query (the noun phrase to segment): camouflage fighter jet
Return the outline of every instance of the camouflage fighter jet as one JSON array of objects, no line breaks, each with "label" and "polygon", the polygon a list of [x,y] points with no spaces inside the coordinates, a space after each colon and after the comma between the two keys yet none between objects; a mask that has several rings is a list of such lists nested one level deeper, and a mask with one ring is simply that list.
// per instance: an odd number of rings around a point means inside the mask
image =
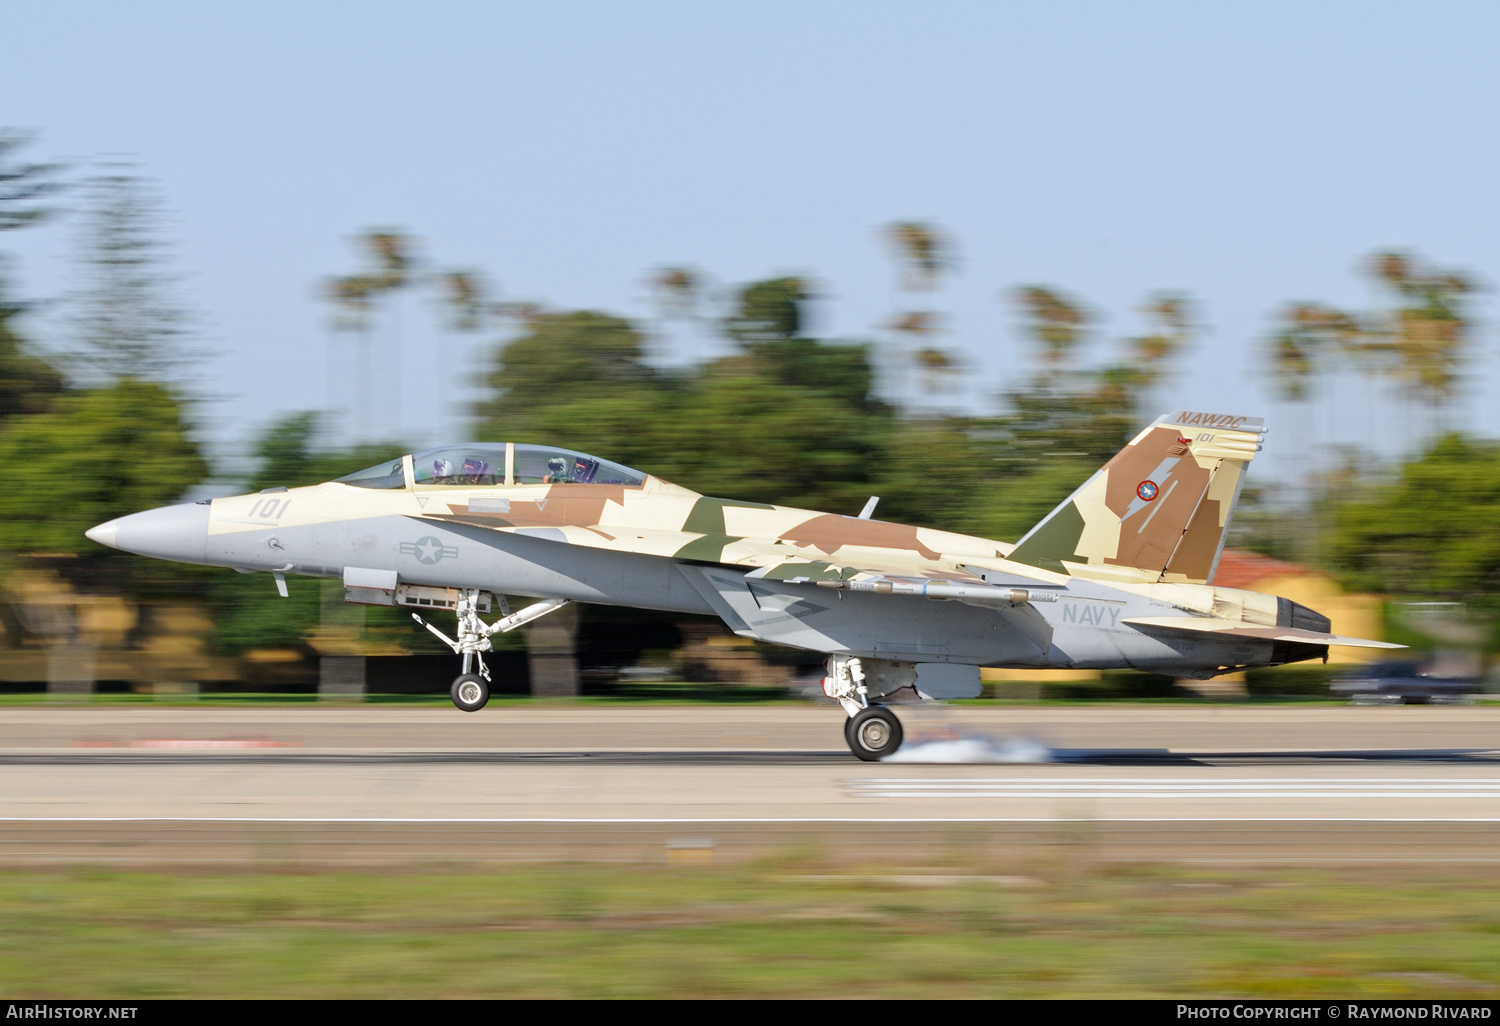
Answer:
[{"label": "camouflage fighter jet", "polygon": [[[348,601],[455,612],[454,637],[412,614],[463,659],[450,693],[457,708],[474,713],[488,701],[490,639],[575,601],[714,615],[744,637],[826,653],[824,688],[846,711],[845,738],[856,757],[876,761],[901,745],[902,724],[880,700],[906,687],[928,700],[979,696],[981,668],[1136,668],[1192,678],[1328,656],[1329,646],[1400,647],[1331,634],[1329,618],[1285,598],[1211,585],[1231,515],[1265,430],[1260,419],[1179,410],[1154,422],[1015,544],[873,520],[874,497],[857,517],[703,496],[645,473],[575,451],[516,443],[447,446],[404,456],[331,482],[166,507],[122,517],[89,530],[90,539],[119,549],[166,559],[272,573],[283,596],[286,573],[343,579]],[[503,595],[531,596],[540,600],[511,613]]]}]

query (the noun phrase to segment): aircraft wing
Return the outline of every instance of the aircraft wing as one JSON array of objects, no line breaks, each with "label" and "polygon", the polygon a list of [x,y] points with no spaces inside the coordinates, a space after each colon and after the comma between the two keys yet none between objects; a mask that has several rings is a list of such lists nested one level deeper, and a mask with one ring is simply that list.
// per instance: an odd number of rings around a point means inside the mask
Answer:
[{"label": "aircraft wing", "polygon": [[1122,624],[1194,634],[1207,633],[1265,640],[1367,648],[1404,648],[1404,645],[1323,633],[1297,628],[1256,625],[1226,620],[1218,617],[1142,617],[1121,619]]}]

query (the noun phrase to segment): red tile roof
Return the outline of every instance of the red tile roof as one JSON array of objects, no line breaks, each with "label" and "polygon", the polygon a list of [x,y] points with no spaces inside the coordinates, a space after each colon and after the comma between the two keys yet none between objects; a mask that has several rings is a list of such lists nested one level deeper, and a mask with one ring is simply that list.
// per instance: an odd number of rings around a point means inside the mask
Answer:
[{"label": "red tile roof", "polygon": [[1305,566],[1284,562],[1249,551],[1225,549],[1222,555],[1212,584],[1225,587],[1253,590],[1256,582],[1272,577],[1295,576],[1311,574],[1318,572]]}]

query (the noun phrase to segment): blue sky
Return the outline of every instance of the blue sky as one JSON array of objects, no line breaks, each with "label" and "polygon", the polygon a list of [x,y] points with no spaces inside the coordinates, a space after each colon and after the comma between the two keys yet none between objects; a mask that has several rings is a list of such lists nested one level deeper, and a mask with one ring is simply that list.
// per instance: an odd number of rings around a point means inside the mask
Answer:
[{"label": "blue sky", "polygon": [[[317,282],[357,267],[350,237],[370,225],[396,225],[421,237],[432,264],[483,267],[508,298],[650,316],[645,274],[662,263],[691,263],[725,285],[781,273],[811,274],[826,287],[813,324],[819,334],[868,339],[891,310],[895,271],[878,229],[894,219],[930,219],[956,238],[962,265],[939,300],[969,367],[957,404],[976,409],[1022,371],[1016,314],[1000,294],[1022,283],[1053,284],[1083,299],[1100,318],[1098,348],[1142,326],[1135,309],[1155,289],[1195,296],[1206,331],[1161,404],[1277,416],[1254,351],[1278,306],[1296,298],[1367,307],[1376,297],[1357,264],[1376,248],[1405,248],[1488,283],[1500,281],[1500,235],[1496,235],[1500,8],[1482,3],[815,3],[151,3],[8,2],[0,77],[0,125],[40,132],[32,157],[130,157],[163,189],[184,289],[219,354],[203,368],[202,387],[224,400],[205,409],[205,433],[227,454],[278,413],[349,401],[349,343],[331,344]],[[412,299],[404,303],[399,429],[419,443],[454,434],[476,357],[438,335],[431,311]],[[1370,389],[1353,388],[1271,436],[1267,457],[1313,433],[1321,446],[1371,431],[1395,447],[1413,420],[1376,424]],[[60,297],[70,290],[75,226],[67,220],[2,240],[18,256],[23,295]],[[1455,422],[1500,435],[1493,293],[1480,294],[1470,394]],[[63,332],[61,307],[35,325],[44,341]],[[383,397],[394,400],[396,373],[387,367]]]}]

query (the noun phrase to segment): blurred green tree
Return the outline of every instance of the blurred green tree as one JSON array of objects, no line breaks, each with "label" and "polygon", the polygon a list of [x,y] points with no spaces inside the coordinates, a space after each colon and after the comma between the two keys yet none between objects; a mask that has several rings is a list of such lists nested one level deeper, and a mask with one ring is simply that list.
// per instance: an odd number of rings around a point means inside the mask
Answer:
[{"label": "blurred green tree", "polygon": [[488,437],[521,440],[541,429],[556,430],[558,419],[547,412],[554,407],[632,396],[644,398],[663,386],[657,375],[644,362],[643,336],[627,320],[594,311],[540,313],[530,319],[526,333],[500,348],[494,369],[486,376],[493,395],[479,405],[477,412]]},{"label": "blurred green tree", "polygon": [[801,293],[784,278],[745,287],[742,310],[779,309],[778,319],[741,332],[741,352],[673,376],[655,372],[644,363],[643,336],[626,320],[591,311],[547,313],[534,318],[525,334],[499,349],[490,379],[495,395],[480,406],[481,434],[488,439],[545,442],[575,448],[629,464],[694,489],[745,499],[858,510],[880,468],[878,452],[889,430],[889,412],[871,393],[873,375],[864,346],[827,343],[781,334],[800,326],[800,317],[787,311]]},{"label": "blurred green tree", "polygon": [[784,277],[751,283],[739,291],[734,312],[724,321],[724,331],[731,338],[743,344],[783,341],[799,336],[805,329],[804,304],[812,295],[808,282],[800,277]]},{"label": "blurred green tree", "polygon": [[784,383],[757,372],[752,365],[748,373],[706,373],[697,378],[675,404],[671,417],[659,424],[655,457],[648,469],[680,484],[708,494],[856,514],[869,494],[882,469],[881,449],[889,428],[883,411],[844,401],[816,387]]},{"label": "blurred green tree", "polygon": [[0,424],[0,458],[8,468],[9,487],[0,492],[0,549],[20,553],[80,554],[99,559],[112,553],[85,539],[82,532],[105,520],[175,501],[206,475],[207,466],[189,433],[183,400],[163,384],[126,378],[107,387],[74,393],[59,398],[47,412],[10,418]]},{"label": "blurred green tree", "polygon": [[1345,481],[1325,495],[1322,522],[1327,536],[1324,548],[1351,588],[1397,595],[1465,601],[1496,609],[1500,595],[1500,443],[1474,441],[1452,433],[1437,440],[1418,458],[1403,465],[1394,479],[1379,477],[1359,482]]},{"label": "blurred green tree", "polygon": [[247,489],[253,491],[274,487],[294,487],[331,481],[348,474],[402,455],[410,450],[398,442],[373,443],[337,450],[322,449],[317,443],[322,424],[322,414],[308,411],[289,415],[274,423],[261,434],[254,448],[256,468],[246,482]]}]

